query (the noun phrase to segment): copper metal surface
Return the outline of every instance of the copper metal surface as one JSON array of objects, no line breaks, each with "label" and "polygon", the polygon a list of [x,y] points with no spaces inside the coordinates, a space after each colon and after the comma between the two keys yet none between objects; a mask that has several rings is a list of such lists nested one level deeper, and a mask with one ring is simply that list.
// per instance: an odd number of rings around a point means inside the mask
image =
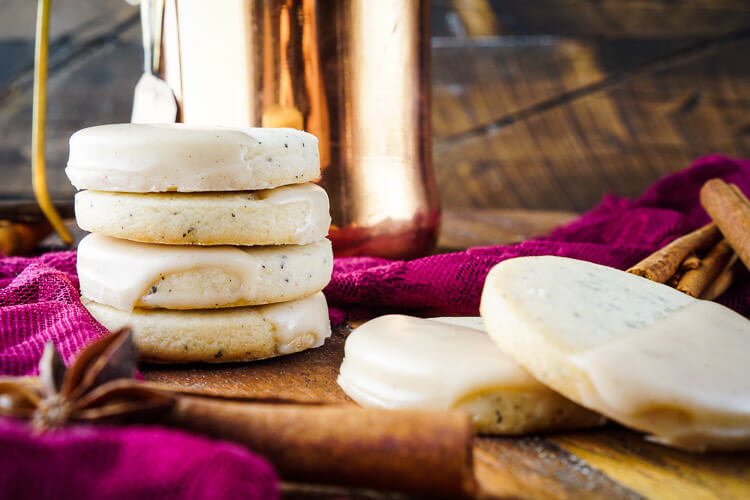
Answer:
[{"label": "copper metal surface", "polygon": [[303,128],[319,137],[323,172],[320,181],[331,197],[333,224],[330,235],[337,255],[374,255],[393,258],[412,257],[425,254],[435,245],[439,220],[439,205],[431,162],[429,62],[429,2],[425,0],[226,0],[217,3],[197,0],[169,0],[165,10],[163,41],[163,76],[172,87],[180,105],[180,120],[189,123]]}]

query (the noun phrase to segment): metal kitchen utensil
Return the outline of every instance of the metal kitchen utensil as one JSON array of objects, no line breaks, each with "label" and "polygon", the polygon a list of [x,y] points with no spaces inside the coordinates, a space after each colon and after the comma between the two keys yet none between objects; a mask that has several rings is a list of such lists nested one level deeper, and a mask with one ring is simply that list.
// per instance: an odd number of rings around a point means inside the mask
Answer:
[{"label": "metal kitchen utensil", "polygon": [[164,5],[164,1],[141,0],[140,5],[144,54],[144,73],[136,84],[131,120],[134,123],[171,123],[175,121],[177,116],[177,104],[173,93],[170,87],[166,82],[155,75],[159,68],[159,57],[154,57],[156,47],[161,47],[161,34]]},{"label": "metal kitchen utensil", "polygon": [[434,247],[439,223],[439,202],[431,160],[429,0],[224,0],[215,2],[196,0],[167,0],[164,14],[161,74],[173,89],[180,106],[180,122],[200,124],[302,128],[318,137],[322,172],[320,183],[330,195],[333,224],[329,235],[336,255],[369,255],[396,258],[414,257],[428,253]]}]

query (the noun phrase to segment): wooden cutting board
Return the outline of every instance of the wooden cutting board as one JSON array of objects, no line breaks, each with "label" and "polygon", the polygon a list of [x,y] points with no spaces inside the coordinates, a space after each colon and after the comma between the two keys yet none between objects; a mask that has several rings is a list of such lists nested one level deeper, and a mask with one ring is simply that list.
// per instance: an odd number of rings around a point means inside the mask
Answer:
[{"label": "wooden cutting board", "polygon": [[[563,433],[520,438],[478,437],[474,444],[475,472],[483,497],[578,499],[599,498],[707,499],[750,498],[750,453],[694,454],[678,451],[645,441],[640,435],[613,424],[600,430]],[[337,329],[323,347],[298,354],[251,363],[238,364],[177,366],[169,365],[144,365],[141,370],[146,379],[198,389],[228,396],[279,396],[305,400],[350,401],[335,382],[342,358],[347,329]],[[358,498],[358,493],[338,490],[328,495],[323,491],[311,495],[315,498],[331,498],[343,495]],[[365,498],[379,498],[376,493],[368,493]]]}]

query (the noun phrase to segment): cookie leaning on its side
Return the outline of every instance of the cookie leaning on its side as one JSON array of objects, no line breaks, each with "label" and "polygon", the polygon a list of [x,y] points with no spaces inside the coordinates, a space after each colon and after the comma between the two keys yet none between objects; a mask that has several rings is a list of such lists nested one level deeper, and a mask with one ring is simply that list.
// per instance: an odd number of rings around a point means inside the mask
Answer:
[{"label": "cookie leaning on its side", "polygon": [[566,397],[625,425],[652,434],[652,438],[666,444],[693,450],[750,448],[750,366],[746,360],[750,348],[750,321],[731,310],[714,302],[695,299],[672,288],[617,269],[563,257],[541,256],[515,258],[500,263],[491,270],[485,282],[480,309],[490,336],[499,347],[541,382]]},{"label": "cookie leaning on its side", "polygon": [[360,405],[373,407],[445,410],[460,409],[471,414],[474,426],[478,433],[508,435],[589,427],[605,423],[601,416],[577,405],[544,386],[495,346],[485,332],[480,318],[463,317],[425,319],[401,315],[385,315],[370,321],[357,328],[348,336],[338,382],[345,392]]}]

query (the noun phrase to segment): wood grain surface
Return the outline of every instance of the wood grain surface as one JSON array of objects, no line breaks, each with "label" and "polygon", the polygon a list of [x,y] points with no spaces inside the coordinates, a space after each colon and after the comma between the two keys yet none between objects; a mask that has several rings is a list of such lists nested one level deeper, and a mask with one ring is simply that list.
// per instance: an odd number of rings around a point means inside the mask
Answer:
[{"label": "wood grain surface", "polygon": [[540,211],[517,209],[448,209],[443,212],[441,219],[440,234],[438,244],[438,251],[462,250],[468,247],[489,246],[515,243],[546,234],[556,227],[563,225],[573,220],[579,214],[563,211]]},{"label": "wood grain surface", "polygon": [[[635,197],[658,177],[686,166],[697,156],[715,152],[750,157],[750,74],[745,55],[750,47],[750,5],[739,0],[679,0],[673,1],[593,0],[433,0],[432,25],[434,162],[444,209],[489,208],[583,211],[597,203],[606,192]],[[55,0],[52,23],[47,152],[51,189],[56,198],[69,199],[74,191],[63,174],[69,136],[75,130],[93,124],[129,121],[133,89],[142,69],[137,9],[120,0]],[[31,193],[29,167],[34,2],[8,0],[0,8],[0,198],[29,198]]]},{"label": "wood grain surface", "polygon": [[[640,435],[613,424],[600,430],[573,432],[516,438],[476,437],[474,449],[475,473],[483,498],[562,499],[703,499],[750,498],[750,453],[706,454],[690,454],[648,442]],[[337,328],[323,347],[292,355],[251,363],[206,366],[142,365],[141,372],[147,380],[233,397],[263,397],[274,396],[335,402],[351,402],[338,386],[336,381],[348,328]],[[388,498],[387,492],[362,492],[297,485],[289,487],[289,498],[334,498],[342,494],[353,498]]]},{"label": "wood grain surface", "polygon": [[435,137],[434,162],[443,203],[450,207],[479,207],[587,210],[607,191],[635,197],[660,176],[686,167],[695,157],[715,151],[737,156],[750,156],[750,124],[747,120],[750,88],[750,77],[734,58],[750,49],[750,41],[744,33],[709,42],[698,42],[687,45],[673,41],[644,41],[638,50],[631,46],[631,62],[618,69],[608,64],[625,42],[591,42],[579,40],[515,40],[502,39],[466,52],[458,42],[448,41],[434,53],[433,121]]}]

